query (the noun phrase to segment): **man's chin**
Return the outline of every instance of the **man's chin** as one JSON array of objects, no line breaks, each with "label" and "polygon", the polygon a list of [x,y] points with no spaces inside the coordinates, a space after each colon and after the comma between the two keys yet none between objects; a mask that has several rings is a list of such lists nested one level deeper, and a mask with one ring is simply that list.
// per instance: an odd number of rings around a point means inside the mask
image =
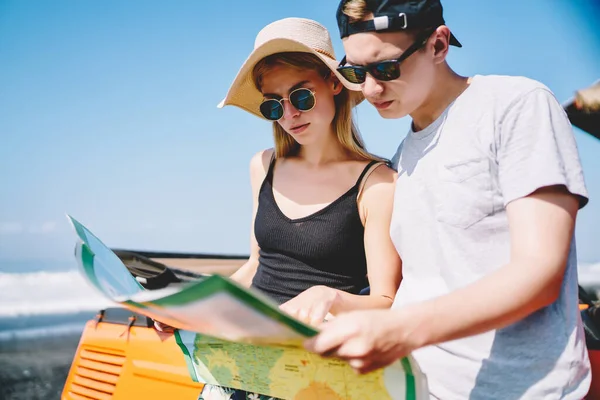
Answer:
[{"label": "man's chin", "polygon": [[390,108],[386,109],[377,109],[378,112],[382,118],[389,119],[399,119],[404,117],[408,115],[408,113],[403,110],[401,110],[393,108]]}]

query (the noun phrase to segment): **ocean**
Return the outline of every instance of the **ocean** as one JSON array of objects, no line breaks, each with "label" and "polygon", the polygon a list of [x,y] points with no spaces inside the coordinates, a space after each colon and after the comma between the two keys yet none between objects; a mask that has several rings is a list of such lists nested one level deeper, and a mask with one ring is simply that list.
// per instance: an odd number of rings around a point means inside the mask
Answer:
[{"label": "ocean", "polygon": [[77,269],[75,261],[0,261],[0,341],[16,339],[28,339],[47,336],[59,336],[81,332],[86,321],[94,317],[99,310],[113,304],[88,283],[84,277]]},{"label": "ocean", "polygon": [[[79,271],[75,261],[0,261],[0,342],[15,339],[30,339],[40,337],[54,337],[81,332],[86,321],[95,316],[100,309],[115,305],[93,288]],[[579,280],[582,285],[596,295],[600,294],[600,263],[579,265]]]}]

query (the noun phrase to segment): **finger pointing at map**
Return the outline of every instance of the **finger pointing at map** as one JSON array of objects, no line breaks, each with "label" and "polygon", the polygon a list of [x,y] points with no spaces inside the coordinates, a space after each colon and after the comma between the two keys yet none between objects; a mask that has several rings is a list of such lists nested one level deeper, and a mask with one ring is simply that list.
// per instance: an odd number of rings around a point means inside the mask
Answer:
[{"label": "finger pointing at map", "polygon": [[341,315],[332,321],[323,324],[321,333],[305,342],[305,347],[309,350],[325,356],[333,356],[343,359],[348,360],[350,365],[359,373],[367,373],[386,366],[401,358],[406,356],[414,349],[419,347],[418,343],[414,342],[409,333],[409,319],[396,314],[401,311],[379,310],[370,312],[356,311]]}]

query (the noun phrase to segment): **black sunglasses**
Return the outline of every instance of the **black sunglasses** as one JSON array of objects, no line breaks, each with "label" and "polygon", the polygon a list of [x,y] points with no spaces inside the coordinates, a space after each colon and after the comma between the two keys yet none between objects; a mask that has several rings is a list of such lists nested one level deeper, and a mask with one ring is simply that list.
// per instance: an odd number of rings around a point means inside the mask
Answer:
[{"label": "black sunglasses", "polygon": [[352,83],[361,84],[365,82],[367,74],[368,73],[374,78],[381,81],[390,81],[400,78],[400,64],[410,56],[424,46],[434,30],[432,30],[425,33],[403,52],[399,58],[391,60],[387,60],[374,63],[363,66],[357,65],[353,65],[345,66],[346,60],[346,55],[342,60],[338,66],[337,71],[347,80]]},{"label": "black sunglasses", "polygon": [[312,110],[316,104],[316,100],[315,93],[309,89],[305,88],[298,88],[289,93],[289,98],[273,99],[264,99],[260,106],[260,112],[267,120],[276,121],[283,117],[284,113],[283,101],[288,100],[298,111],[305,112]]}]

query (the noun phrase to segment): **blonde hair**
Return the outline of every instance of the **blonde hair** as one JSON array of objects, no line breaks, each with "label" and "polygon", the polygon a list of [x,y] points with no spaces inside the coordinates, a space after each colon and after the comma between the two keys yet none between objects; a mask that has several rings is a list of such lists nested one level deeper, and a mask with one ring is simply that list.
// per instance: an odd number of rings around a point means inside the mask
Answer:
[{"label": "blonde hair", "polygon": [[[342,12],[349,17],[349,22],[354,23],[367,20],[372,19],[374,10],[370,9],[367,0],[346,0],[342,8]],[[407,34],[413,38],[417,38],[421,34],[428,29],[412,29],[408,28],[401,31]]]},{"label": "blonde hair", "polygon": [[[341,92],[334,97],[336,112],[332,123],[339,142],[351,155],[360,160],[382,160],[367,152],[358,130],[353,120],[352,107],[349,90],[343,87]],[[316,71],[325,78],[329,77],[332,73],[328,66],[314,54],[301,52],[287,52],[270,55],[264,58],[255,65],[253,72],[253,78],[256,88],[260,90],[262,83],[262,77],[275,66],[285,66],[300,69],[310,69]],[[275,157],[283,157],[297,155],[300,148],[299,144],[275,121],[273,125],[273,133],[275,145]]]},{"label": "blonde hair", "polygon": [[349,17],[349,22],[353,23],[365,20],[369,14],[373,13],[369,8],[366,0],[347,0],[344,5],[342,12]]}]

